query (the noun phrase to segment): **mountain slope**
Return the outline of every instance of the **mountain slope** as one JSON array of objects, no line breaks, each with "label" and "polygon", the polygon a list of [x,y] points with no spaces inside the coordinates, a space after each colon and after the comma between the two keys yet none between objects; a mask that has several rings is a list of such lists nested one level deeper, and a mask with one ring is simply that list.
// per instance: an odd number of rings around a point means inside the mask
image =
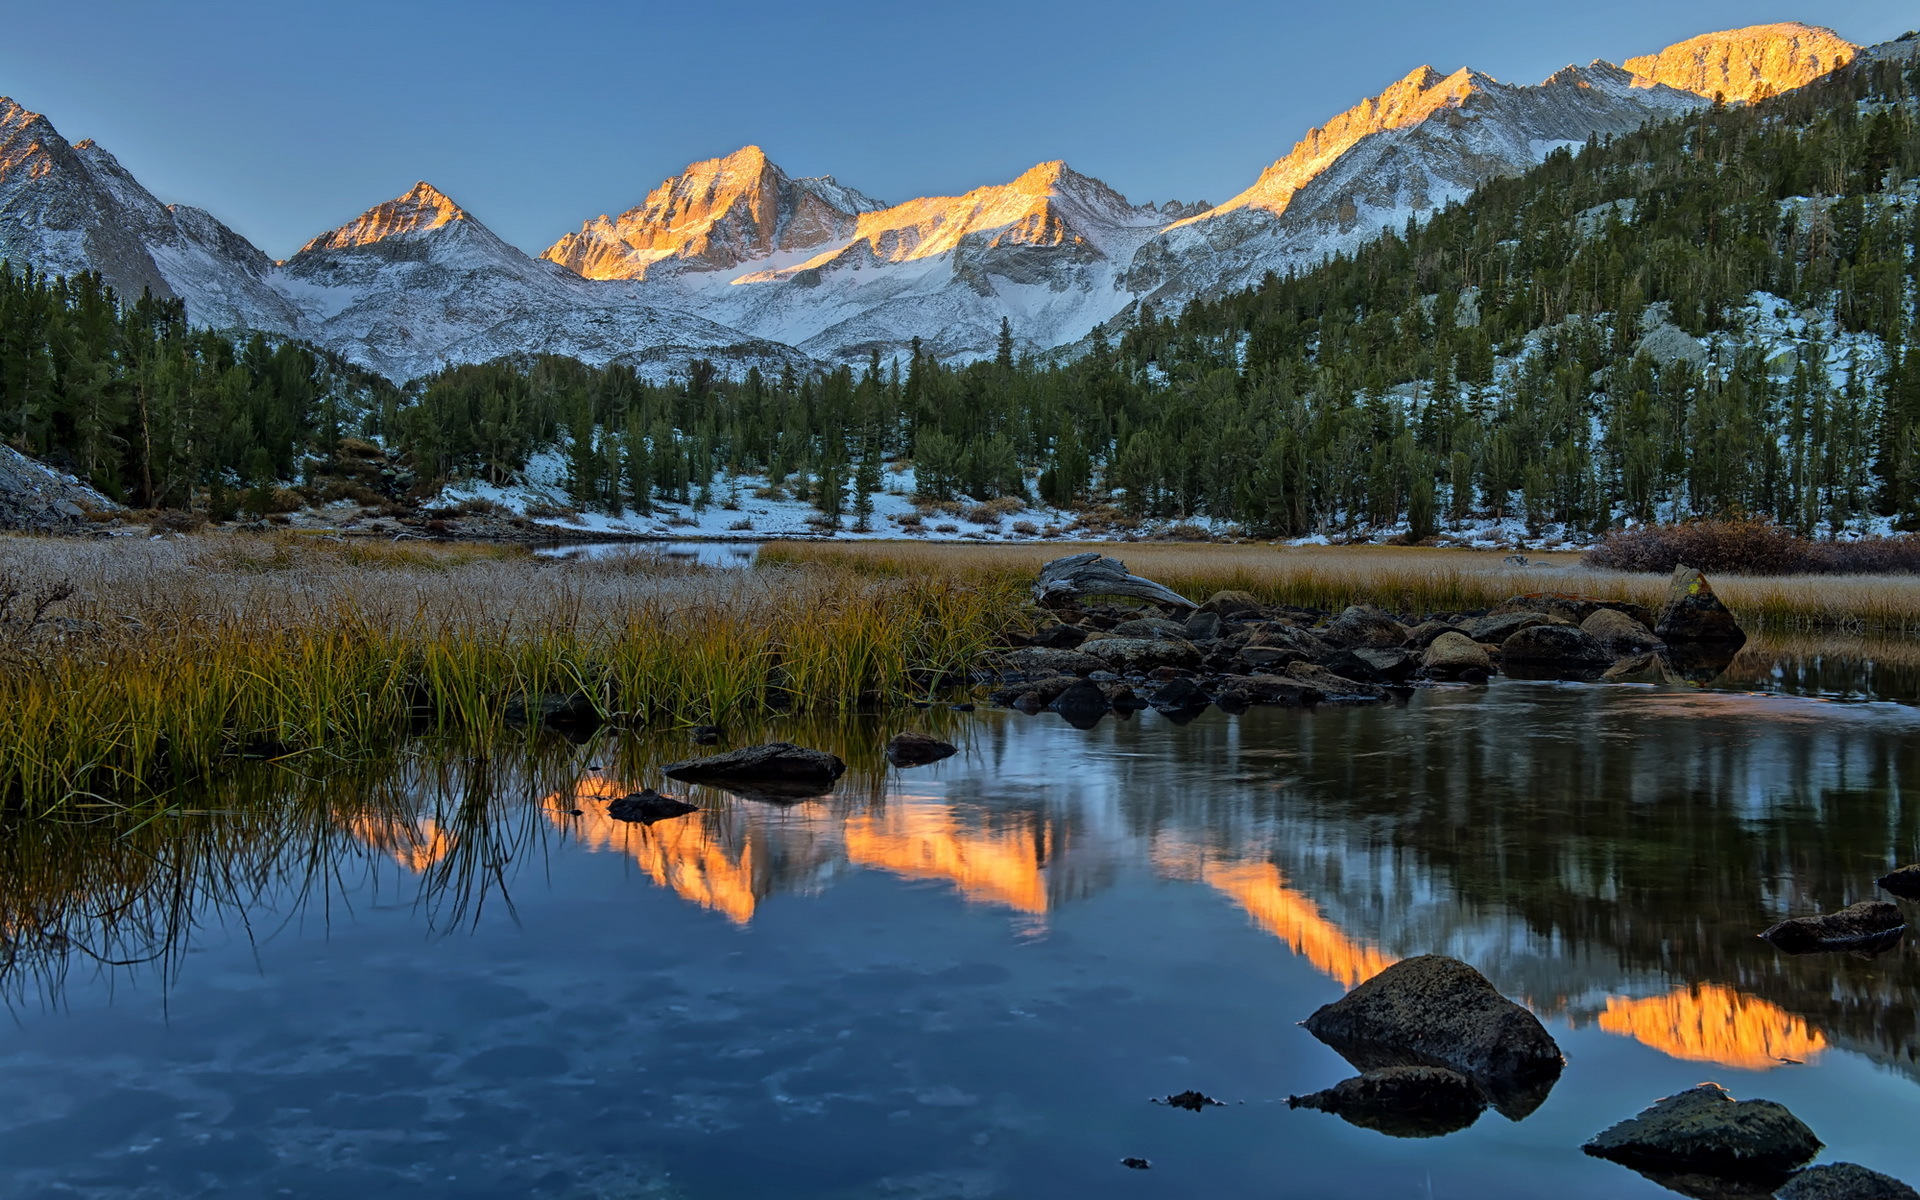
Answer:
[{"label": "mountain slope", "polygon": [[1719,95],[1729,102],[1746,102],[1805,85],[1849,63],[1861,50],[1829,29],[1790,22],[1706,34],[1674,44],[1656,54],[1627,59],[1623,67],[1638,77],[1710,98]]}]

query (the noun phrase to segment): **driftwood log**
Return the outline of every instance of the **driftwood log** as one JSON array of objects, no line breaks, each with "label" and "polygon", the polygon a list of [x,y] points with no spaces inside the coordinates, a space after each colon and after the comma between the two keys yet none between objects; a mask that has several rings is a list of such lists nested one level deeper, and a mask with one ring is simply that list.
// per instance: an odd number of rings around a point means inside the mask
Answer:
[{"label": "driftwood log", "polygon": [[1198,605],[1161,584],[1130,574],[1122,561],[1093,552],[1086,552],[1051,561],[1042,567],[1033,589],[1036,600],[1043,605],[1056,605],[1086,597],[1123,596],[1191,609]]}]

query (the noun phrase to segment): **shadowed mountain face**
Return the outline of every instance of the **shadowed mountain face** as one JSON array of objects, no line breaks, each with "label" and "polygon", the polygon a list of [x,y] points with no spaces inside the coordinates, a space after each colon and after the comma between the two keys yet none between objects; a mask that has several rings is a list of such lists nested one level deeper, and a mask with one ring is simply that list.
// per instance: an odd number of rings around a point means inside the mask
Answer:
[{"label": "shadowed mountain face", "polygon": [[1784,22],[1704,35],[1618,66],[1601,61],[1562,70],[1536,86],[1507,85],[1465,67],[1448,75],[1423,66],[1316,128],[1227,203],[1136,204],[1060,162],[1041,163],[1009,183],[887,206],[829,177],[792,178],[755,146],[688,166],[619,216],[600,215],[559,239],[538,261],[496,239],[476,218],[424,183],[313,242],[279,266],[200,210],[162,205],[92,142],[68,145],[44,118],[0,101],[0,254],[51,272],[97,269],[122,292],[180,296],[196,323],[301,335],[397,379],[511,353],[554,352],[660,370],[697,353],[740,368],[857,361],[900,353],[915,339],[939,356],[968,360],[993,353],[1003,318],[1023,349],[1071,346],[1141,302],[1173,306],[1323,260],[1462,197],[1487,180],[1528,170],[1553,151],[1707,105],[1716,94],[1739,102],[1805,86],[1861,52],[1826,29]]}]

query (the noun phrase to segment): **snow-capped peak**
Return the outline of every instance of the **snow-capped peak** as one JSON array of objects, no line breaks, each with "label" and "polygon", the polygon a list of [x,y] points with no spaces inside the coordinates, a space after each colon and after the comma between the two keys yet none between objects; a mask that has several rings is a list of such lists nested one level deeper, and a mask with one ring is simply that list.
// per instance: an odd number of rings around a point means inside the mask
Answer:
[{"label": "snow-capped peak", "polygon": [[1623,66],[1650,86],[1658,83],[1706,97],[1720,96],[1730,102],[1750,101],[1803,86],[1849,63],[1861,49],[1827,28],[1785,21],[1705,34],[1669,46],[1655,54],[1628,59]]},{"label": "snow-capped peak", "polygon": [[453,223],[470,220],[470,215],[442,191],[421,180],[404,194],[367,210],[353,221],[312,239],[300,249],[300,254],[365,246],[394,238],[436,230]]}]

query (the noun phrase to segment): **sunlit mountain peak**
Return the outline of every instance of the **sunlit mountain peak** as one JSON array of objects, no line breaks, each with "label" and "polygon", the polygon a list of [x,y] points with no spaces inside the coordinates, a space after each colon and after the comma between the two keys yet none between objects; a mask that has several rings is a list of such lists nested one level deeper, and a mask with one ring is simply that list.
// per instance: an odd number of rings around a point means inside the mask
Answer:
[{"label": "sunlit mountain peak", "polygon": [[1729,102],[1750,101],[1805,85],[1849,63],[1861,49],[1827,28],[1783,21],[1705,34],[1666,47],[1657,53],[1628,59],[1622,66],[1643,81],[1642,86],[1665,85],[1709,97],[1720,95]]},{"label": "sunlit mountain peak", "polygon": [[400,236],[431,231],[454,223],[472,220],[470,214],[437,188],[421,180],[404,194],[368,210],[353,221],[312,240],[302,247],[301,253],[365,246]]}]

